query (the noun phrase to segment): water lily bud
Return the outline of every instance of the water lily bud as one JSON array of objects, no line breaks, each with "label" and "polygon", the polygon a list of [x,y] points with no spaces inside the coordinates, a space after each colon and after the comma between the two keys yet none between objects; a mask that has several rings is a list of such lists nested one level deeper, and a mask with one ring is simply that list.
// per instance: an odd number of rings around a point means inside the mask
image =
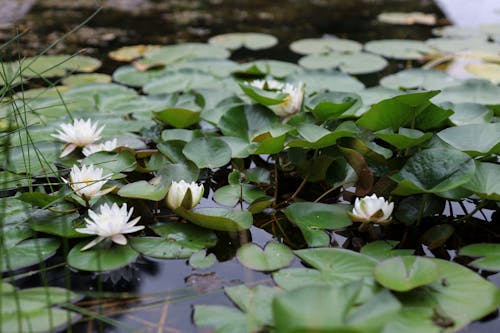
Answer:
[{"label": "water lily bud", "polygon": [[169,208],[174,210],[181,207],[188,210],[194,208],[200,201],[203,195],[204,190],[203,186],[196,184],[195,182],[187,183],[183,180],[179,182],[173,181],[168,192],[166,199],[166,203]]},{"label": "water lily bud", "polygon": [[377,197],[374,193],[373,195],[364,197],[360,199],[356,198],[354,207],[352,212],[347,213],[354,222],[372,222],[382,224],[389,222],[391,219],[391,215],[394,207],[394,203],[390,203],[382,197]]}]

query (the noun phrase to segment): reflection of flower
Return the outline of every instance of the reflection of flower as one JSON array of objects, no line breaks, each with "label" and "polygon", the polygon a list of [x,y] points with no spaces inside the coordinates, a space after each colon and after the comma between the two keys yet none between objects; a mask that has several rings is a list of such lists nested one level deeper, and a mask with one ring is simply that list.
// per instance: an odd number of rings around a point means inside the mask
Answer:
[{"label": "reflection of flower", "polygon": [[74,165],[71,170],[69,177],[69,181],[65,180],[64,181],[70,184],[71,188],[75,191],[76,194],[86,199],[87,199],[93,196],[98,196],[106,194],[113,190],[113,187],[105,190],[101,190],[102,186],[111,178],[111,175],[103,176],[103,169],[95,167],[92,165],[87,166],[83,165],[81,169],[76,165]]},{"label": "reflection of flower", "polygon": [[278,81],[274,80],[254,80],[249,84],[257,88],[267,90],[275,90],[283,93],[287,93],[288,95],[283,102],[275,105],[269,105],[268,107],[277,115],[281,117],[285,117],[293,115],[297,113],[301,110],[304,93],[304,85],[300,82],[297,86],[289,83],[282,83]]},{"label": "reflection of flower", "polygon": [[351,219],[356,222],[371,222],[383,224],[389,222],[391,219],[391,215],[394,207],[394,203],[390,203],[382,197],[378,197],[374,194],[371,196],[366,196],[361,199],[356,198],[354,207],[352,213],[348,213]]},{"label": "reflection of flower", "polygon": [[200,201],[203,195],[204,189],[202,185],[199,185],[194,182],[186,183],[183,179],[179,182],[173,181],[168,192],[166,199],[167,206],[171,209],[174,210],[180,207],[187,209],[191,209],[195,207]]},{"label": "reflection of flower", "polygon": [[71,153],[77,147],[84,147],[95,142],[100,139],[100,134],[103,130],[104,126],[97,128],[98,124],[96,123],[92,124],[91,120],[75,119],[73,124],[67,123],[60,125],[61,129],[57,130],[57,134],[52,134],[52,136],[63,141],[67,142],[66,146],[60,156],[63,157]]},{"label": "reflection of flower", "polygon": [[113,140],[109,140],[105,142],[96,144],[91,144],[86,146],[82,149],[82,153],[86,156],[88,156],[100,151],[104,151],[108,152],[112,151],[118,147],[117,140],[115,137]]},{"label": "reflection of flower", "polygon": [[144,228],[144,226],[134,226],[139,221],[140,216],[129,222],[129,220],[133,212],[133,207],[128,212],[126,203],[120,208],[115,202],[111,207],[106,203],[100,206],[100,213],[98,214],[91,210],[87,211],[90,218],[91,219],[85,218],[86,225],[85,228],[76,228],[75,230],[80,233],[97,235],[99,236],[80,250],[83,251],[88,249],[109,237],[114,242],[121,245],[127,245],[127,240],[124,234],[135,232]]}]

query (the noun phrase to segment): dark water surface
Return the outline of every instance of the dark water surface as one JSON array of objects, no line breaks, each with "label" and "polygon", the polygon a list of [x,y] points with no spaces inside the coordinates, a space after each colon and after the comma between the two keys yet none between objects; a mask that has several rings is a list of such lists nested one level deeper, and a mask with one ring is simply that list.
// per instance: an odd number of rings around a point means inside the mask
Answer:
[{"label": "dark water surface", "polygon": [[[244,0],[236,1],[218,0],[182,1],[112,0],[104,1],[43,0],[34,2],[12,1],[20,4],[19,9],[12,9],[12,15],[0,15],[0,38],[6,41],[17,31],[29,30],[7,57],[35,55],[93,14],[102,4],[102,8],[88,24],[56,45],[48,53],[73,53],[85,49],[85,53],[103,60],[102,71],[110,73],[121,64],[108,59],[106,53],[121,46],[139,44],[169,44],[193,41],[205,41],[210,37],[221,33],[255,31],[273,34],[281,41],[278,45],[268,50],[256,52],[236,51],[233,58],[239,59],[255,57],[295,61],[300,57],[288,50],[288,44],[297,39],[328,35],[365,42],[373,39],[390,38],[425,39],[431,37],[431,28],[424,26],[395,26],[377,22],[376,16],[383,11],[421,11],[437,14],[440,24],[447,22],[438,8],[432,1],[370,0],[342,1],[326,0],[296,1]],[[90,298],[84,300],[77,305],[117,320],[122,327],[115,327],[95,321],[74,325],[73,332],[105,331],[110,332],[140,331],[147,332],[198,332],[191,320],[193,304],[209,304],[230,305],[230,301],[224,296],[222,287],[244,283],[251,284],[261,282],[272,284],[271,275],[246,269],[237,262],[234,255],[239,244],[250,241],[262,245],[274,238],[271,234],[254,226],[248,233],[224,237],[214,251],[220,262],[207,269],[193,269],[183,260],[159,260],[147,258],[121,270],[100,275],[81,272],[74,272],[62,267],[49,270],[47,276],[49,285],[67,286],[69,282],[72,289],[96,297],[98,291],[104,292],[105,299],[99,304]],[[499,320],[491,320],[485,323],[475,323],[462,332],[499,332],[500,328]],[[40,285],[40,276],[32,275],[21,279],[19,286]],[[57,265],[62,260],[53,257],[47,265]],[[500,285],[500,276],[494,275],[490,279]],[[360,78],[364,80],[375,80],[370,77]],[[297,259],[293,265],[301,265]],[[344,238],[335,236],[340,242]],[[23,16],[30,6],[31,10]]]}]

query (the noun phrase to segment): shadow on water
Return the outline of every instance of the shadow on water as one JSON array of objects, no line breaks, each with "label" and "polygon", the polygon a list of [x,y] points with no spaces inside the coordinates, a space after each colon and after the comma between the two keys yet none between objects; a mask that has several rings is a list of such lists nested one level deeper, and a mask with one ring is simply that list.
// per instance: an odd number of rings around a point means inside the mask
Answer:
[{"label": "shadow on water", "polygon": [[[7,40],[17,31],[31,30],[9,56],[33,56],[87,18],[101,5],[103,9],[89,24],[56,45],[49,53],[71,53],[86,49],[85,53],[102,59],[104,63],[103,72],[111,73],[119,64],[107,58],[107,52],[126,45],[143,44],[169,44],[193,41],[206,41],[209,36],[236,31],[254,31],[270,33],[279,38],[280,43],[271,49],[257,52],[236,51],[235,59],[248,59],[252,57],[277,59],[295,62],[299,57],[288,50],[288,43],[297,39],[327,35],[353,39],[362,42],[374,39],[387,38],[425,39],[431,37],[431,28],[424,26],[395,26],[379,23],[375,16],[384,11],[419,11],[437,13],[440,23],[448,23],[434,1],[368,0],[347,1],[315,0],[307,1],[229,0],[171,1],[149,0],[78,0],[26,1],[10,1],[9,16],[4,6],[0,13],[0,39]],[[120,322],[120,327],[105,326],[107,332],[135,331],[160,332],[187,332],[196,331],[191,319],[193,304],[209,304],[230,305],[230,301],[223,294],[223,287],[244,283],[249,284],[260,282],[272,284],[271,276],[244,268],[233,257],[241,239],[225,235],[214,250],[220,262],[207,269],[194,269],[184,260],[161,260],[142,258],[136,263],[114,272],[99,274],[70,271],[60,266],[47,272],[48,285],[68,287],[69,280],[72,289],[96,297],[101,291],[104,299],[88,298],[76,304],[87,309],[108,316]],[[242,239],[262,245],[274,237],[267,231],[254,227]],[[465,332],[498,330],[498,320],[484,323],[473,323]],[[94,321],[76,324],[72,332],[89,332],[100,330],[99,323]],[[19,287],[40,285],[41,277],[35,273],[19,280]],[[63,257],[49,259],[47,266],[61,264]],[[500,274],[488,277],[500,286]],[[376,82],[377,77],[365,76],[362,80]],[[337,235],[336,239],[344,241],[344,237]],[[297,259],[293,265],[301,266]]]}]

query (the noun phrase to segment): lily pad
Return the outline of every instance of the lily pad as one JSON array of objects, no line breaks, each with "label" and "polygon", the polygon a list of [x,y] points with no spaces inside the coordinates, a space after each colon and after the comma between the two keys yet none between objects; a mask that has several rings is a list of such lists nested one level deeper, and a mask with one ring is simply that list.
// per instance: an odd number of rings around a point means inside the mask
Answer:
[{"label": "lily pad", "polygon": [[290,44],[290,48],[293,52],[301,54],[316,54],[327,53],[332,51],[347,52],[357,52],[362,49],[362,45],[358,42],[352,40],[336,38],[309,38],[295,41]]},{"label": "lily pad", "polygon": [[399,149],[404,149],[416,146],[428,140],[432,137],[433,133],[425,133],[418,130],[414,130],[406,128],[401,127],[396,134],[392,130],[388,130],[388,129],[375,132],[375,136],[389,143]]},{"label": "lily pad", "polygon": [[299,60],[299,64],[305,68],[312,69],[329,69],[338,68],[343,72],[351,74],[365,74],[379,71],[385,68],[388,63],[385,59],[377,55],[373,54],[360,52],[350,53],[337,53],[333,52],[326,54],[313,54],[305,56]]},{"label": "lily pad", "polygon": [[110,52],[107,54],[110,58],[116,61],[127,62],[131,62],[138,58],[142,57],[146,53],[157,49],[161,47],[160,45],[144,45],[140,45],[126,46]]},{"label": "lily pad", "polygon": [[231,50],[235,50],[244,47],[251,50],[257,50],[269,48],[274,46],[278,43],[278,39],[272,35],[261,33],[247,32],[249,33],[231,33],[223,34],[211,37],[208,41],[209,44],[224,48]]},{"label": "lily pad", "polygon": [[437,133],[438,137],[450,145],[473,156],[500,153],[500,123],[493,123],[491,124],[474,124],[451,127],[445,129]]},{"label": "lily pad", "polygon": [[385,40],[377,40],[371,41],[365,44],[365,50],[388,58],[392,58],[400,60],[418,60],[423,58],[427,54],[435,52],[433,48],[425,44],[424,42],[415,40],[395,39],[387,39]]},{"label": "lily pad", "polygon": [[360,253],[366,255],[370,256],[379,260],[383,260],[399,256],[407,256],[413,254],[414,250],[410,249],[399,249],[395,247],[399,244],[399,241],[389,240],[381,240],[377,241],[371,242],[362,247]]},{"label": "lily pad", "polygon": [[54,255],[57,249],[60,245],[59,241],[55,239],[45,238],[39,238],[35,239],[30,239],[23,241],[8,249],[2,249],[0,265],[2,272],[13,271],[25,267],[37,264]]},{"label": "lily pad", "polygon": [[212,45],[201,43],[186,43],[182,44],[170,45],[156,49],[150,50],[144,53],[144,58],[138,63],[145,65],[170,65],[178,62],[200,58],[218,58],[223,59],[227,58],[231,55],[226,49]]},{"label": "lily pad", "polygon": [[189,265],[194,268],[199,269],[205,269],[210,267],[217,262],[217,260],[216,256],[212,253],[208,254],[206,253],[206,249],[204,249],[197,252],[193,253],[189,259]]},{"label": "lily pad", "polygon": [[485,199],[490,200],[500,201],[500,165],[498,164],[483,162],[476,162],[476,169],[474,174],[471,180],[463,185],[464,188],[471,191],[481,197]]},{"label": "lily pad", "polygon": [[268,242],[263,249],[252,243],[248,243],[240,247],[235,255],[243,265],[248,268],[259,271],[274,271],[286,267],[290,264],[294,257],[292,251],[284,244],[276,242]]},{"label": "lily pad", "polygon": [[495,84],[500,84],[500,65],[496,64],[488,63],[483,64],[470,64],[466,65],[465,69],[470,73],[479,78],[488,80]]},{"label": "lily pad", "polygon": [[466,154],[455,149],[437,148],[433,148],[420,151],[409,158],[399,173],[391,177],[399,183],[393,193],[400,195],[407,195],[419,193],[435,193],[444,192],[460,186],[469,181],[472,177],[474,173],[475,167],[474,161]]},{"label": "lily pad", "polygon": [[476,268],[485,270],[490,271],[500,271],[500,245],[492,243],[479,243],[465,246],[460,249],[459,253],[461,256],[478,257],[482,257],[471,262],[470,265]]},{"label": "lily pad", "polygon": [[294,82],[304,82],[306,91],[309,94],[315,92],[325,91],[346,92],[357,92],[364,89],[364,85],[357,79],[347,74],[332,70],[328,71],[312,70],[304,70],[303,72],[291,75],[287,77],[287,81]]},{"label": "lily pad", "polygon": [[232,151],[230,147],[225,142],[218,138],[214,137],[203,137],[201,138],[197,138],[186,144],[183,150],[184,155],[193,162],[200,168],[211,168],[222,167],[231,161]]},{"label": "lily pad", "polygon": [[464,80],[462,84],[455,86],[446,88],[438,95],[433,98],[431,102],[436,103],[449,102],[456,103],[475,103],[487,105],[496,105],[500,104],[500,87],[497,86],[486,80],[472,79]]},{"label": "lily pad", "polygon": [[109,247],[109,242],[103,242],[86,251],[80,251],[88,242],[84,241],[74,246],[67,255],[67,263],[72,267],[80,270],[89,271],[107,271],[117,269],[127,265],[135,261],[139,254],[129,245],[112,245]]},{"label": "lily pad", "polygon": [[455,104],[449,103],[445,103],[441,105],[453,110],[454,114],[450,116],[450,120],[455,126],[459,126],[473,124],[481,124],[488,123],[492,122],[494,111],[490,109],[483,105],[475,103],[459,103]]},{"label": "lily pad", "polygon": [[247,211],[243,211],[218,208],[199,208],[192,211],[181,208],[177,208],[175,212],[189,221],[199,226],[209,229],[223,231],[240,231],[248,229],[253,225],[253,218],[251,213]]},{"label": "lily pad", "polygon": [[377,281],[386,288],[400,292],[408,291],[418,287],[429,284],[437,280],[439,276],[437,265],[431,260],[423,257],[411,256],[398,256],[398,257],[387,259],[378,264],[375,268],[374,275]]},{"label": "lily pad", "polygon": [[346,227],[352,223],[346,212],[351,208],[347,205],[333,204],[327,204],[308,202],[299,202],[292,204],[285,209],[283,211],[290,221],[299,227],[303,235],[309,246],[324,246],[329,244],[329,236],[322,230],[324,229],[331,230]]},{"label": "lily pad", "polygon": [[421,69],[407,69],[397,73],[389,75],[381,79],[380,85],[387,88],[396,89],[415,89],[436,90],[458,85],[461,82],[441,71]]}]

